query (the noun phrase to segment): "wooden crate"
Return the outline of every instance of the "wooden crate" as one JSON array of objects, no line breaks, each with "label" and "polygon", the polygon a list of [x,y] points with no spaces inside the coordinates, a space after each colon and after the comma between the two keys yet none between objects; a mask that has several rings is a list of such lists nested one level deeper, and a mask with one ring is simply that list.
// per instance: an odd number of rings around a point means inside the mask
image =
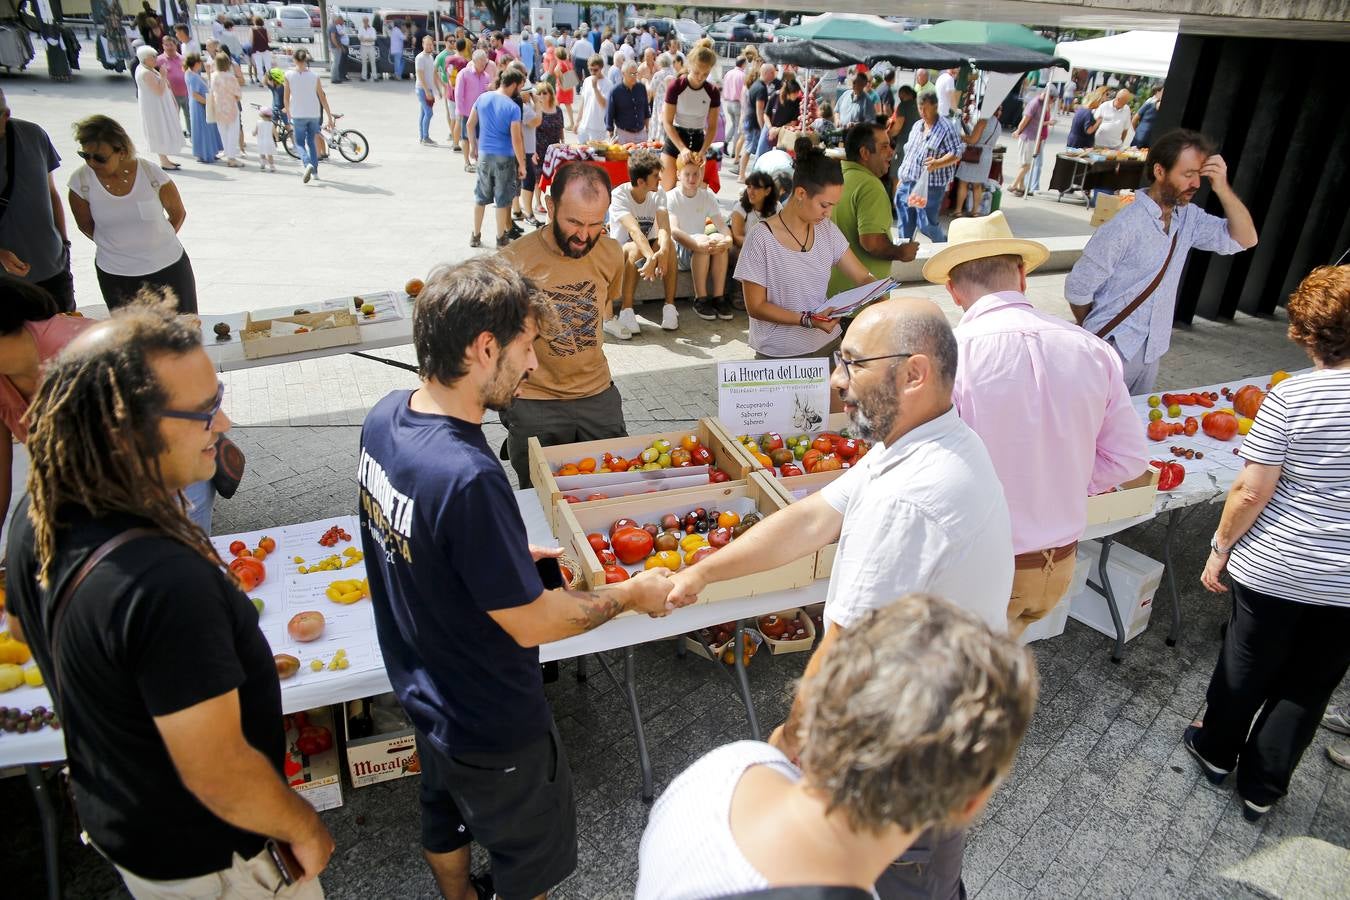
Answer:
[{"label": "wooden crate", "polygon": [[[704,488],[659,493],[580,504],[559,503],[557,509],[568,534],[560,538],[565,549],[579,560],[587,584],[592,590],[605,584],[603,569],[586,536],[591,531],[607,534],[613,521],[621,517],[631,518],[640,523],[657,521],[667,513],[682,515],[692,507],[725,510],[746,499],[762,515],[769,515],[786,508],[787,504],[780,492],[756,479],[751,481],[710,485]],[[814,580],[815,554],[806,556],[773,570],[709,585],[699,599],[700,604],[804,587]]]},{"label": "wooden crate", "polygon": [[1134,479],[1123,483],[1117,490],[1089,497],[1087,505],[1087,522],[1088,526],[1132,518],[1149,513],[1155,508],[1159,470],[1151,467],[1147,472]]},{"label": "wooden crate", "polygon": [[544,447],[534,436],[528,439],[531,479],[554,534],[562,541],[566,536],[557,513],[557,505],[563,502],[564,492],[559,489],[554,471],[566,463],[589,457],[599,460],[608,452],[632,458],[656,440],[664,438],[676,445],[683,436],[692,433],[698,435],[700,442],[713,453],[713,465],[722,469],[734,480],[743,480],[754,462],[736,448],[734,440],[729,443],[721,430],[714,428],[714,419],[704,418],[688,430],[632,435],[627,437]]},{"label": "wooden crate", "polygon": [[[306,313],[269,319],[254,319],[251,314],[246,315],[245,325],[240,334],[241,345],[245,357],[250,359],[298,353],[358,343],[360,338],[355,316],[343,309],[316,313]],[[312,329],[298,334],[271,335],[273,322],[281,322]],[[335,324],[329,327],[317,327],[330,320]]]},{"label": "wooden crate", "polygon": [[[804,490],[813,493],[844,474],[846,470],[836,470],[784,477],[775,477],[762,470],[751,474],[751,480],[762,479],[789,504],[796,502],[795,492]],[[815,579],[827,579],[831,576],[833,564],[838,550],[838,542],[823,546],[816,554]]]},{"label": "wooden crate", "polygon": [[[730,430],[726,424],[717,419],[710,420],[714,427],[720,431],[722,440],[731,446],[739,458],[741,464],[746,472],[757,471],[764,471],[765,467],[760,464]],[[839,434],[851,431],[852,422],[844,411],[829,414],[824,428],[810,434],[817,435],[826,431]],[[782,434],[785,440],[790,435]]]}]

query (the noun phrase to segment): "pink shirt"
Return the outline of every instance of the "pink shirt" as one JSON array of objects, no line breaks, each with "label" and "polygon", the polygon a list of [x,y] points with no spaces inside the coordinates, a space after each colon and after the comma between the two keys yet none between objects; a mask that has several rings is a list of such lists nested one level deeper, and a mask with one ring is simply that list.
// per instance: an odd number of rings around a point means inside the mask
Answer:
[{"label": "pink shirt", "polygon": [[743,95],[745,83],[745,73],[741,67],[732,67],[723,77],[721,86],[722,92],[722,99],[731,102],[740,102]]},{"label": "pink shirt", "polygon": [[455,103],[460,115],[467,117],[478,97],[487,90],[491,82],[490,67],[485,68],[481,74],[470,64],[462,69],[456,81],[455,90]]},{"label": "pink shirt", "polygon": [[[94,320],[76,316],[58,315],[44,321],[28,322],[23,325],[34,338],[37,349],[40,371],[45,370],[46,363],[56,355],[83,330],[95,324]],[[24,419],[29,407],[29,401],[23,397],[8,376],[0,375],[0,419],[19,442],[26,443],[29,429]]]},{"label": "pink shirt", "polygon": [[1002,483],[1010,512],[1014,554],[1063,546],[1080,538],[1086,526],[1086,499],[1143,473],[1149,464],[1143,427],[1129,400],[1119,356],[1101,339],[1077,326],[1035,309],[1020,292],[999,292],[982,297],[965,312],[956,330],[960,358],[952,399],[961,418],[983,439]]}]

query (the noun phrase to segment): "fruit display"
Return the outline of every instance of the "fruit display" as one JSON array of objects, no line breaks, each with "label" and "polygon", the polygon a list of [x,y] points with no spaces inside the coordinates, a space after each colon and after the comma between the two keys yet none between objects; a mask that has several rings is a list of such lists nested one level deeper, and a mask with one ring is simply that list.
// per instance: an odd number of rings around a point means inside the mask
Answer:
[{"label": "fruit display", "polygon": [[758,629],[765,638],[773,640],[799,640],[808,637],[808,623],[800,617],[790,612],[785,612],[760,617],[757,622]]},{"label": "fruit display", "polygon": [[357,602],[362,599],[370,597],[368,579],[352,579],[350,580],[336,580],[330,583],[325,592],[326,596],[335,603],[347,605]]},{"label": "fruit display", "polygon": [[322,546],[331,548],[336,546],[340,542],[351,542],[352,536],[348,533],[340,525],[333,525],[320,537],[318,542]]},{"label": "fruit display", "polygon": [[702,442],[697,434],[689,433],[676,440],[665,438],[656,438],[631,458],[605,451],[599,458],[586,457],[560,465],[553,473],[557,478],[580,475],[596,475],[634,471],[654,471],[666,469],[713,465],[713,454]]},{"label": "fruit display", "polygon": [[640,525],[631,518],[619,518],[610,525],[608,536],[597,532],[586,535],[586,542],[602,565],[606,583],[626,580],[630,573],[624,566],[647,569],[663,566],[673,572],[697,563],[744,533],[763,519],[759,512],[748,512],[743,516],[734,510],[718,511],[697,507],[681,515],[670,513],[663,515],[659,521]]},{"label": "fruit display", "polygon": [[14,638],[9,632],[2,632],[0,636],[0,664],[4,664],[20,666],[29,662],[32,658],[30,649],[27,644]]},{"label": "fruit display", "polygon": [[777,476],[785,477],[846,469],[852,466],[868,452],[870,446],[866,441],[834,432],[824,432],[817,435],[801,434],[784,439],[778,432],[769,432],[754,440],[748,435],[737,435],[737,441],[758,465]]},{"label": "fruit display", "polygon": [[293,616],[287,626],[287,632],[292,639],[302,643],[314,641],[322,636],[326,622],[325,618],[321,612],[315,611],[303,611]]},{"label": "fruit display", "polygon": [[0,707],[0,731],[21,734],[40,731],[45,727],[50,727],[54,730],[59,730],[61,726],[55,711],[50,710],[43,706],[37,706],[25,711],[20,708]]},{"label": "fruit display", "polygon": [[242,590],[246,593],[250,593],[266,580],[266,568],[261,559],[250,555],[240,555],[231,561],[228,567]]},{"label": "fruit display", "polygon": [[294,557],[293,561],[297,566],[297,573],[302,574],[309,574],[327,571],[336,571],[342,569],[349,568],[362,562],[364,558],[363,552],[354,547],[347,547],[339,554],[334,554],[314,563],[306,564],[306,560],[302,557]]},{"label": "fruit display", "polygon": [[1162,491],[1169,491],[1175,489],[1183,482],[1186,473],[1184,467],[1178,462],[1162,460],[1152,460],[1150,465],[1159,470],[1159,476],[1157,490]]}]

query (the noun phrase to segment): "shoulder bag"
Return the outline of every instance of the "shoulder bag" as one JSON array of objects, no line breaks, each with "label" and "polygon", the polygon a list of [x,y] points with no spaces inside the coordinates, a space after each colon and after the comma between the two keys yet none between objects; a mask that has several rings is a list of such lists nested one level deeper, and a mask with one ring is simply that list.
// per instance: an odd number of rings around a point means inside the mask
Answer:
[{"label": "shoulder bag", "polygon": [[236,492],[244,474],[246,458],[241,449],[230,439],[222,433],[217,440],[216,471],[211,480],[216,493],[229,500]]},{"label": "shoulder bag", "polygon": [[1177,245],[1180,233],[1180,226],[1178,222],[1175,229],[1169,251],[1162,266],[1146,288],[1102,328],[1095,333],[1098,337],[1104,339],[1144,303],[1158,287],[1169,266]]}]

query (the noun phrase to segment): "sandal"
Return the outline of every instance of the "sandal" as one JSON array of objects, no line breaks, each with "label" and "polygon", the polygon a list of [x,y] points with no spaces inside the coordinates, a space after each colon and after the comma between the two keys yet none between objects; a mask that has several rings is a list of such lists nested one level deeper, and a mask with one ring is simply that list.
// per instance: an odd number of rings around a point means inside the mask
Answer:
[{"label": "sandal", "polygon": [[473,163],[466,160],[465,164],[464,171],[471,174],[476,173],[476,165]]},{"label": "sandal", "polygon": [[520,210],[513,210],[511,216],[512,220],[519,221],[526,219],[524,213]]}]

